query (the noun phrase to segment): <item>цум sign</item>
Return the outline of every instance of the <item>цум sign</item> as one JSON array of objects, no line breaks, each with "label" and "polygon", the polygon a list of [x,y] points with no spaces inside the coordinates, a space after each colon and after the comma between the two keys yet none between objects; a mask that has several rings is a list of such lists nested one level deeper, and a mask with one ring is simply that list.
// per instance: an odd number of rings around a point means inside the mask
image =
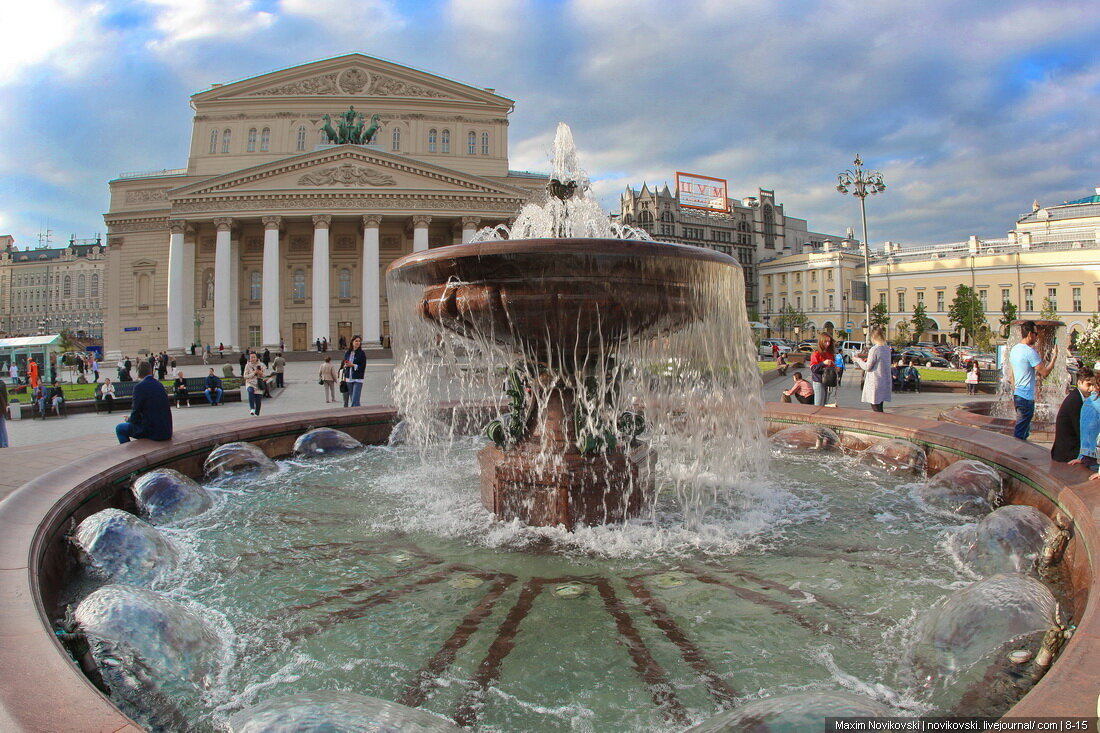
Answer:
[{"label": "\u0446\u0443\u043c sign", "polygon": [[710,211],[724,212],[728,211],[727,189],[727,180],[692,174],[677,172],[676,175],[678,196],[681,207],[700,209]]}]

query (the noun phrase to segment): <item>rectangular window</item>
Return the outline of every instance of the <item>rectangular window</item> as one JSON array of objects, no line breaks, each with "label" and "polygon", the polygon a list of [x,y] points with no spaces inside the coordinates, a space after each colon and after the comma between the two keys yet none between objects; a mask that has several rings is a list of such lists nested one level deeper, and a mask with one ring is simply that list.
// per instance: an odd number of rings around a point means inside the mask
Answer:
[{"label": "rectangular window", "polygon": [[796,284],[800,284],[801,282],[801,273],[797,272],[794,275],[794,283]]},{"label": "rectangular window", "polygon": [[979,292],[979,297],[983,310],[983,312],[988,310],[988,289],[980,289]]},{"label": "rectangular window", "polygon": [[936,308],[938,312],[944,311],[944,307],[945,297],[944,291],[937,291],[936,296]]},{"label": "rectangular window", "polygon": [[829,311],[833,311],[834,309],[834,296],[835,295],[831,294],[828,297],[828,307]]},{"label": "rectangular window", "polygon": [[1057,288],[1048,288],[1048,297],[1050,305],[1053,310],[1057,311]]},{"label": "rectangular window", "polygon": [[884,292],[879,294],[879,302],[882,306],[887,304],[887,294]]},{"label": "rectangular window", "polygon": [[1011,291],[1008,289],[1001,289],[1001,297],[1002,303],[1006,302],[1011,300]]},{"label": "rectangular window", "polygon": [[1073,312],[1080,312],[1083,310],[1082,305],[1082,295],[1080,287],[1073,287],[1072,292]]},{"label": "rectangular window", "polygon": [[923,305],[925,301],[925,291],[917,291],[917,302]]},{"label": "rectangular window", "polygon": [[811,296],[811,311],[817,312],[818,303],[818,299],[816,295]]},{"label": "rectangular window", "polygon": [[827,276],[826,277],[827,281],[833,281],[833,270],[830,269],[830,270],[825,271],[827,272]]},{"label": "rectangular window", "polygon": [[796,299],[796,310],[801,311],[802,309],[802,303],[801,296],[797,296]]},{"label": "rectangular window", "polygon": [[1034,312],[1034,296],[1032,288],[1024,288],[1024,311],[1029,312]]},{"label": "rectangular window", "polygon": [[248,330],[249,345],[253,348],[258,348],[262,346],[261,333],[261,327],[257,325],[249,325]]},{"label": "rectangular window", "polygon": [[816,277],[816,271],[811,271],[810,276],[810,281],[812,282],[816,282],[817,278]]},{"label": "rectangular window", "polygon": [[897,296],[897,305],[898,312],[904,313],[906,309],[905,302],[905,291],[898,291]]}]

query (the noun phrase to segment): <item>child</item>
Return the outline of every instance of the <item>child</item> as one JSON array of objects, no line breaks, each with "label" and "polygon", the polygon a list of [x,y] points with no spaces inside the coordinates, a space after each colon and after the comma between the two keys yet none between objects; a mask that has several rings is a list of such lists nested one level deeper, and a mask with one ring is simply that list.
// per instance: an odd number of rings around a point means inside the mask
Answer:
[{"label": "child", "polygon": [[968,368],[965,378],[965,382],[967,386],[967,391],[968,395],[977,395],[977,387],[979,380],[979,368],[976,361],[971,361]]}]

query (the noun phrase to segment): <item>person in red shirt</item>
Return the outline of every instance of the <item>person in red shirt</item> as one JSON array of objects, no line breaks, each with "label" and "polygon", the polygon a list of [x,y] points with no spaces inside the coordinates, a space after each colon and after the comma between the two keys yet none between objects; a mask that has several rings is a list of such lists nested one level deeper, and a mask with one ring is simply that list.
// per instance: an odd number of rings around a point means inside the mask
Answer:
[{"label": "person in red shirt", "polygon": [[792,398],[802,404],[812,404],[814,391],[811,383],[804,379],[801,372],[795,372],[793,375],[793,386],[788,390],[784,391],[782,401],[786,404],[792,402]]},{"label": "person in red shirt", "polygon": [[825,370],[832,366],[835,373],[835,343],[831,334],[827,332],[823,332],[819,335],[817,348],[811,355],[810,363],[812,384],[814,393],[814,404],[818,406],[824,406],[836,401],[829,398],[836,394],[836,381],[829,385],[824,384]]}]

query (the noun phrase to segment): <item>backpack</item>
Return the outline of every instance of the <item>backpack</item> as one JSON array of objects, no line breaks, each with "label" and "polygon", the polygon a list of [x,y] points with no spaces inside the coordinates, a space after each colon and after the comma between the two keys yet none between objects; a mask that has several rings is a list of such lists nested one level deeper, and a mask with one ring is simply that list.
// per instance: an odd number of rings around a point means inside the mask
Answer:
[{"label": "backpack", "polygon": [[838,369],[834,366],[827,366],[822,369],[821,378],[821,384],[827,388],[832,388],[837,386],[838,382]]}]

